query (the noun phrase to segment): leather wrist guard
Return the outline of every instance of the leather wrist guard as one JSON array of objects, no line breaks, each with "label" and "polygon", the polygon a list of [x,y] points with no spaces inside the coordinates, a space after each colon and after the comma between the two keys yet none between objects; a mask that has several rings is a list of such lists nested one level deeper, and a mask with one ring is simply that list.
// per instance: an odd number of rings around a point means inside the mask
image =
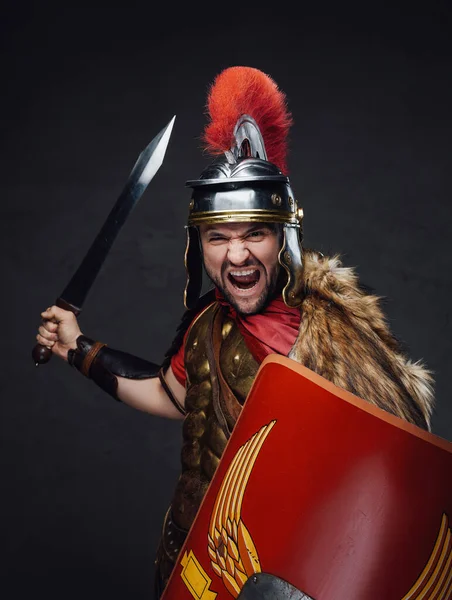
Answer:
[{"label": "leather wrist guard", "polygon": [[[159,377],[160,366],[156,365],[145,360],[127,353],[109,348],[104,344],[93,340],[81,334],[76,341],[78,349],[68,351],[68,363],[87,377],[91,379],[102,389],[117,400],[119,400],[117,393],[118,381],[116,375],[132,379],[141,379]],[[174,402],[173,398],[169,398]]]}]

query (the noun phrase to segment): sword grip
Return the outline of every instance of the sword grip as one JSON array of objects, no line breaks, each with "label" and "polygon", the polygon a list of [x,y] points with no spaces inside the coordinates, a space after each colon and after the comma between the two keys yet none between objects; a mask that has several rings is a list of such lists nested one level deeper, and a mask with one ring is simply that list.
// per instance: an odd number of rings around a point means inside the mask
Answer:
[{"label": "sword grip", "polygon": [[[46,364],[51,358],[53,353],[48,347],[40,344],[36,344],[32,351],[32,357],[36,367],[37,367],[41,364]],[[67,302],[63,298],[58,298],[55,303],[55,305],[65,310],[72,311],[77,317],[80,313],[81,309]]]}]

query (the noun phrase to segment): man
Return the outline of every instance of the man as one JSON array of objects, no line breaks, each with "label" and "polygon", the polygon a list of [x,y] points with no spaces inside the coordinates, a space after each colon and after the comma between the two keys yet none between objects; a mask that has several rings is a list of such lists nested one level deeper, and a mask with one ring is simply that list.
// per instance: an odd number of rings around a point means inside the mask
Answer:
[{"label": "man", "polygon": [[[73,314],[54,306],[43,312],[37,340],[89,377],[112,396],[140,410],[172,418],[184,418],[181,474],[170,509],[166,515],[157,558],[157,594],[162,592],[237,419],[262,359],[270,353],[286,354],[337,385],[418,426],[428,429],[432,405],[431,375],[419,364],[407,360],[399,351],[378,304],[378,299],[362,291],[352,270],[341,267],[338,257],[329,259],[316,252],[303,250],[301,242],[302,211],[298,206],[285,172],[286,140],[291,121],[283,95],[270,77],[255,69],[235,66],[220,73],[210,91],[208,104],[211,121],[204,134],[208,151],[219,156],[196,180],[187,182],[193,191],[189,206],[188,234],[186,254],[187,282],[184,301],[188,309],[162,367],[108,347],[83,335]],[[199,300],[203,266],[216,287]]]}]

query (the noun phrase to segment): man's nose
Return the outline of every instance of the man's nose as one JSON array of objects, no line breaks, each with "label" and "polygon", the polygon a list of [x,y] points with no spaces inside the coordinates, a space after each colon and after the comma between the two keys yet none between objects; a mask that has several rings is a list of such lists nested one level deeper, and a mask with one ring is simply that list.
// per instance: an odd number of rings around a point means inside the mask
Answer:
[{"label": "man's nose", "polygon": [[249,259],[250,253],[245,243],[240,241],[236,241],[232,240],[229,244],[228,251],[228,258],[229,262],[237,266],[239,266],[243,264]]}]

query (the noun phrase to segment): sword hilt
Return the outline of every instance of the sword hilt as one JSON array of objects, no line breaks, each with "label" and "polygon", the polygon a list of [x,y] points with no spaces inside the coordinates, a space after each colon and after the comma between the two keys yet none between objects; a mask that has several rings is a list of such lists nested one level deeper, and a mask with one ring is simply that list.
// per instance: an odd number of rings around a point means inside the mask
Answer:
[{"label": "sword hilt", "polygon": [[[32,351],[32,355],[36,368],[41,364],[46,364],[51,358],[53,353],[51,349],[46,346],[40,344],[36,344]],[[55,303],[55,305],[65,310],[73,312],[77,317],[80,313],[81,309],[70,304],[63,299],[62,298],[58,298]]]}]

